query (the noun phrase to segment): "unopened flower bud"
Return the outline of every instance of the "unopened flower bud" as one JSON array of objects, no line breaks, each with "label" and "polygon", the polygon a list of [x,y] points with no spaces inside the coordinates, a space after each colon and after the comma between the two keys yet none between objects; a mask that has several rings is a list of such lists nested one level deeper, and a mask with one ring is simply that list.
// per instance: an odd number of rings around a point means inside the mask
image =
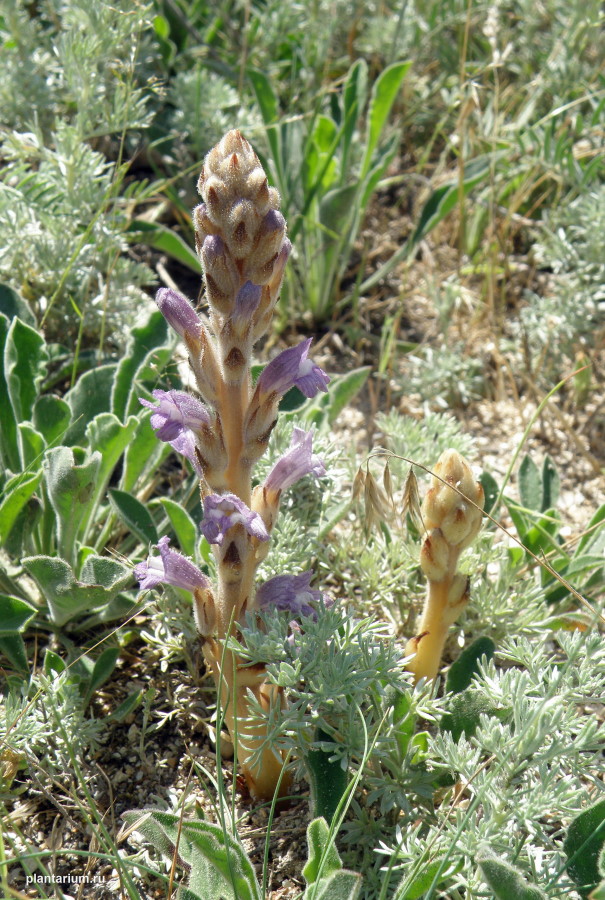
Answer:
[{"label": "unopened flower bud", "polygon": [[201,256],[206,284],[208,301],[220,314],[226,314],[230,312],[234,296],[240,287],[240,278],[236,266],[221,237],[217,235],[210,235],[205,238],[201,250]]},{"label": "unopened flower bud", "polygon": [[249,255],[253,245],[258,225],[258,214],[253,203],[249,200],[240,200],[234,204],[229,213],[229,226],[228,238],[231,251],[236,259],[245,259]]},{"label": "unopened flower bud", "polygon": [[190,301],[176,291],[164,287],[157,292],[155,302],[169,325],[183,338],[198,339],[201,323]]},{"label": "unopened flower bud", "polygon": [[[435,467],[431,487],[427,493],[423,505],[422,514],[427,528],[441,528],[452,545],[459,545],[469,540],[469,535],[475,536],[477,516],[480,522],[481,516],[476,506],[482,507],[484,500],[483,487],[474,478],[469,465],[457,451],[448,448],[441,456]],[[471,502],[466,503],[465,497]]]},{"label": "unopened flower bud", "polygon": [[427,536],[423,542],[420,555],[420,565],[424,573],[430,581],[438,582],[443,580],[448,574],[450,563],[450,548],[440,529],[434,528]]},{"label": "unopened flower bud", "polygon": [[248,266],[250,271],[263,273],[263,280],[257,283],[265,283],[270,280],[276,260],[284,242],[286,230],[285,219],[277,210],[269,209],[258,227],[255,239],[255,246],[249,257]]},{"label": "unopened flower bud", "polygon": [[239,290],[235,299],[235,303],[232,318],[232,322],[236,330],[241,322],[250,322],[260,303],[262,290],[260,286],[247,280],[244,285]]},{"label": "unopened flower bud", "polygon": [[214,235],[220,233],[220,227],[213,222],[208,215],[206,203],[202,203],[193,209],[193,223],[195,231],[196,249],[199,255],[205,239],[208,235]]}]

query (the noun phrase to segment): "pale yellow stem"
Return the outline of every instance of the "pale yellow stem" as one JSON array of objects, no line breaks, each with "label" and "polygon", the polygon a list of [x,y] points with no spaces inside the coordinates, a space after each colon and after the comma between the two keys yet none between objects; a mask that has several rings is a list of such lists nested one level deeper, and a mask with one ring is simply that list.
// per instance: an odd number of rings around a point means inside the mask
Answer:
[{"label": "pale yellow stem", "polygon": [[449,628],[446,612],[448,605],[448,599],[452,581],[451,577],[447,577],[439,582],[429,581],[428,591],[417,635],[408,641],[406,648],[406,655],[416,654],[407,664],[406,668],[414,674],[415,683],[422,678],[435,679],[439,671],[442,655]]}]

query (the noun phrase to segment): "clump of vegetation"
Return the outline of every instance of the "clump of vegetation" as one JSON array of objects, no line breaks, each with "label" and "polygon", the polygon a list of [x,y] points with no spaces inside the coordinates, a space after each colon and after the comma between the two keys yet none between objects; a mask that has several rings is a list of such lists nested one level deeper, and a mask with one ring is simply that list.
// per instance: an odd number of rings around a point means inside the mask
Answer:
[{"label": "clump of vegetation", "polygon": [[[602,12],[595,0],[582,7],[429,2],[361,4],[355,0],[258,4],[44,0],[31,6],[9,1],[0,17],[5,76],[0,87],[0,657],[0,895],[42,897],[76,893],[136,897],[383,900],[601,898],[605,891],[602,714],[605,513],[598,432],[602,407],[603,251],[603,104],[598,59]],[[191,211],[202,158],[216,141],[201,178],[202,205]],[[557,429],[537,424],[554,405]]]}]

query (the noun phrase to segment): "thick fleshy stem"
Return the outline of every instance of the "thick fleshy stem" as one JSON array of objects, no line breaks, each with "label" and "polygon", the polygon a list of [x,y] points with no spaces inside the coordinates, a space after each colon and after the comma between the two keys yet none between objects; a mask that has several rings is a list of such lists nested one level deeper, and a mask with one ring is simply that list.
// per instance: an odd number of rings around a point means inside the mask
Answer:
[{"label": "thick fleshy stem", "polygon": [[471,598],[469,579],[456,571],[460,552],[471,544],[480,529],[484,499],[482,485],[474,479],[469,465],[457,451],[446,450],[435,467],[431,486],[424,500],[422,515],[427,532],[421,549],[420,565],[428,581],[427,595],[417,633],[407,644],[406,653],[412,657],[407,666],[417,681],[422,678],[433,679],[437,677],[448,632]]}]

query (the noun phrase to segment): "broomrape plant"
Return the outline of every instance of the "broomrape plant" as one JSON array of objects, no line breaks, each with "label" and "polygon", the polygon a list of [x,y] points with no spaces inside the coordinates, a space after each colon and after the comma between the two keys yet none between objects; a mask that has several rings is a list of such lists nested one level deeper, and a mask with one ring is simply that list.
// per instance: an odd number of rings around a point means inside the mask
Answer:
[{"label": "broomrape plant", "polygon": [[238,757],[253,796],[264,799],[287,790],[290,779],[282,774],[283,758],[265,739],[266,726],[250,712],[251,698],[268,712],[284,703],[281,688],[268,683],[264,665],[246,666],[225,642],[236,634],[247,613],[269,607],[289,610],[293,617],[313,615],[323,596],[311,587],[312,573],[281,574],[257,586],[254,574],[267,555],[283,492],[307,474],[324,475],[324,463],[312,453],[313,433],[294,427],[290,449],[277,461],[262,483],[253,488],[253,466],[266,451],[282,396],[295,385],[307,398],[327,389],[328,377],[309,357],[311,338],[282,352],[265,367],[254,386],[251,371],[253,346],[269,329],[291,247],[276,190],[268,186],[267,178],[254,151],[238,131],[230,131],[207,156],[198,187],[204,202],[194,210],[197,249],[203,268],[210,318],[203,322],[187,299],[170,289],[159,290],[156,301],[167,322],[185,342],[202,401],[182,391],[154,391],[155,403],[140,401],[154,410],[150,421],[158,438],[188,458],[199,478],[203,504],[202,533],[213,547],[217,574],[215,585],[189,560],[170,547],[166,536],[156,545],[160,553],[134,568],[142,590],[164,583],[189,590],[193,594],[196,623],[204,642],[204,657],[218,687],[225,722],[238,749]]}]

